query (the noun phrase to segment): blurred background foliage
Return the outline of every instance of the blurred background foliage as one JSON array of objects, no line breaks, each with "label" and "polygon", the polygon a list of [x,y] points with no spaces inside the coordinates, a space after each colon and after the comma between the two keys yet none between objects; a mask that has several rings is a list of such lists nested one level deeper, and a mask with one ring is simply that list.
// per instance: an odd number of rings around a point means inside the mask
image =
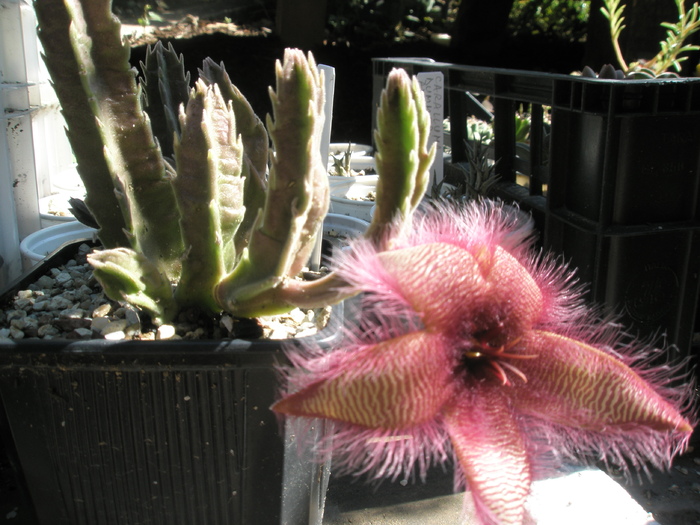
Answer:
[{"label": "blurred background foliage", "polygon": [[[335,41],[347,42],[370,39],[396,39],[427,38],[436,33],[449,33],[453,30],[462,0],[403,0],[399,1],[379,0],[328,0],[328,18],[329,38]],[[513,36],[539,34],[551,36],[569,41],[578,41],[585,37],[591,2],[584,0],[514,0],[508,22],[508,32]]]},{"label": "blurred background foliage", "polygon": [[[462,0],[327,0],[328,21],[327,25],[329,41],[348,43],[370,40],[389,39],[399,40],[417,38],[427,38],[434,33],[449,33],[453,29]],[[569,40],[579,40],[585,36],[590,8],[590,0],[513,0],[507,29],[512,36],[526,34],[546,34]],[[155,12],[171,9],[181,9],[198,4],[231,4],[249,15],[256,13],[274,14],[276,0],[230,0],[226,2],[218,0],[121,0],[113,0],[114,11],[119,14],[140,15],[148,5]]]},{"label": "blurred background foliage", "polygon": [[511,35],[516,36],[523,34],[548,34],[567,41],[579,41],[585,37],[590,13],[591,2],[579,0],[516,0],[511,10],[508,26]]},{"label": "blurred background foliage", "polygon": [[[610,38],[608,23],[600,12],[604,0],[304,0],[302,4],[326,11],[312,30],[302,29],[302,33],[314,34],[312,42],[290,45],[317,50],[324,45],[365,51],[372,56],[381,56],[392,44],[433,44],[432,48],[407,47],[405,53],[423,53],[436,59],[479,66],[504,67],[568,73],[589,66],[596,70],[616,60]],[[146,14],[171,11],[184,12],[189,8],[212,6],[227,12],[226,19],[236,24],[256,28],[267,28],[272,34],[282,34],[274,25],[282,3],[293,10],[297,7],[294,0],[136,0],[113,0],[116,14],[144,19]],[[659,42],[666,33],[660,22],[674,20],[675,6],[674,0],[622,0],[630,6],[625,14],[627,27],[621,40],[624,53],[630,60],[649,58],[657,53]],[[684,64],[685,74],[694,74],[700,53],[696,53]],[[297,17],[294,27],[304,22]],[[392,48],[391,53],[402,53]],[[688,5],[695,0],[685,0]],[[691,43],[699,43],[695,37]]]}]

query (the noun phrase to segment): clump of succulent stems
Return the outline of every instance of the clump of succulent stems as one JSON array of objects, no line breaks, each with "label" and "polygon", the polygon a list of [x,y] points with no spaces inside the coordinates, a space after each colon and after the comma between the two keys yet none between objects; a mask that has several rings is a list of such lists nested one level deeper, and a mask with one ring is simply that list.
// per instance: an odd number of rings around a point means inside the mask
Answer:
[{"label": "clump of succulent stems", "polygon": [[[159,43],[149,49],[139,78],[128,62],[130,50],[121,40],[119,20],[111,14],[111,0],[34,0],[47,66],[66,120],[67,132],[87,194],[85,203],[99,226],[98,234],[104,248],[89,256],[95,275],[111,298],[129,303],[149,313],[156,324],[169,321],[186,308],[209,314],[225,311],[237,316],[254,317],[284,312],[298,306],[317,307],[343,300],[337,279],[332,276],[313,283],[297,279],[307,262],[329,206],[328,176],[319,150],[324,118],[324,82],[312,55],[288,48],[276,66],[276,87],[269,90],[273,111],[264,126],[222,66],[206,58],[193,88],[180,55]],[[379,183],[377,213],[368,233],[378,239],[389,223],[411,214],[423,194],[434,152],[426,149],[429,122],[422,93],[403,71],[391,72],[382,100],[377,134]]]},{"label": "clump of succulent stems", "polygon": [[660,23],[666,30],[666,39],[660,42],[660,51],[652,59],[633,62],[628,64],[623,55],[619,42],[620,35],[625,27],[623,13],[626,6],[618,0],[604,0],[604,6],[600,10],[609,21],[611,38],[617,59],[625,76],[629,78],[652,78],[662,76],[677,76],[672,70],[679,73],[681,69],[681,63],[689,58],[682,55],[689,52],[699,50],[700,46],[683,43],[700,28],[700,13],[697,1],[687,11],[683,0],[675,0],[678,13],[678,21],[674,23],[666,22]]}]

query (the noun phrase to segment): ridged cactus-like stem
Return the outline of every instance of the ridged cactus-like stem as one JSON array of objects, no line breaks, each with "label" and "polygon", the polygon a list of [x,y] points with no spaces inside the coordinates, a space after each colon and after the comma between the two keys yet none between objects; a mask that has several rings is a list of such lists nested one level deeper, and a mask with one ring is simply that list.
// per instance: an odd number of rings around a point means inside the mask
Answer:
[{"label": "ridged cactus-like stem", "polygon": [[[377,187],[376,209],[372,221],[365,235],[380,251],[389,248],[394,237],[402,233],[397,229],[410,227],[413,213],[422,199],[428,184],[429,170],[435,156],[435,144],[429,150],[427,145],[430,128],[430,116],[426,108],[424,96],[415,77],[411,79],[404,70],[393,69],[390,74],[382,94],[377,116],[377,129],[374,136],[377,146],[376,162],[379,179]],[[351,288],[334,272],[316,281],[288,281],[275,289],[277,302],[281,304],[287,303],[310,308],[336,303],[353,295]]]},{"label": "ridged cactus-like stem", "polygon": [[289,309],[290,305],[278,304],[277,289],[289,278],[297,274],[308,260],[315,236],[321,225],[329,204],[329,187],[325,167],[320,156],[320,140],[324,119],[324,100],[323,79],[311,54],[307,58],[301,51],[287,49],[282,63],[276,63],[277,86],[275,91],[270,90],[275,120],[268,116],[268,128],[274,147],[264,210],[259,215],[250,239],[249,245],[237,267],[217,287],[217,298],[223,308],[238,315],[249,316],[265,315]]},{"label": "ridged cactus-like stem", "polygon": [[83,82],[104,143],[107,161],[123,207],[128,207],[129,218],[127,225],[133,238],[132,244],[170,276],[175,275],[177,263],[183,248],[177,223],[178,218],[174,194],[167,175],[165,163],[153,136],[148,117],[143,110],[133,71],[128,61],[130,50],[121,42],[120,23],[111,14],[111,2],[107,0],[65,0],[72,19],[71,37]]},{"label": "ridged cactus-like stem", "polygon": [[[251,317],[286,312],[297,306],[312,307],[336,303],[348,295],[346,283],[335,273],[311,283],[297,279],[308,260],[329,205],[329,184],[320,146],[324,120],[324,80],[312,56],[295,49],[286,49],[283,61],[276,63],[276,88],[270,90],[273,112],[265,128],[239,90],[233,86],[223,66],[205,59],[198,83],[190,92],[182,60],[172,48],[158,44],[147,51],[140,88],[128,61],[129,49],[121,43],[119,21],[112,16],[110,0],[36,0],[42,38],[48,47],[49,68],[61,98],[82,174],[92,177],[85,183],[99,221],[110,195],[119,219],[102,227],[105,249],[89,256],[95,275],[111,298],[128,302],[150,313],[156,323],[168,322],[184,310],[205,315],[225,311],[236,316]],[[418,84],[402,72],[393,71],[382,97],[377,129],[379,182],[378,208],[369,231],[375,250],[390,246],[399,219],[407,222],[424,193],[434,149],[427,150],[429,118]]]},{"label": "ridged cactus-like stem", "polygon": [[169,321],[178,312],[178,306],[174,300],[170,280],[147,257],[128,248],[118,248],[109,250],[97,251],[88,255],[88,260],[93,267],[94,275],[99,281],[108,296],[112,299],[127,302],[150,313],[153,321],[157,324]]},{"label": "ridged cactus-like stem", "polygon": [[43,45],[45,62],[48,70],[67,125],[67,135],[78,164],[77,169],[87,191],[87,197],[85,202],[99,226],[99,236],[105,247],[111,248],[130,245],[130,241],[124,231],[126,224],[122,210],[115,194],[111,176],[104,152],[104,145],[101,139],[97,123],[92,113],[88,96],[83,89],[80,72],[81,66],[78,62],[72,46],[69,31],[71,19],[62,0],[35,0],[34,5],[39,25],[38,36]]},{"label": "ridged cactus-like stem", "polygon": [[243,149],[241,138],[237,134],[235,117],[230,103],[224,102],[217,84],[208,86],[200,79],[193,91],[186,108],[181,110],[180,119],[181,138],[175,141],[177,174],[173,181],[181,217],[180,223],[186,250],[182,262],[182,270],[175,297],[181,307],[194,306],[214,314],[220,310],[214,299],[214,288],[223,276],[225,269],[224,261],[236,260],[236,255],[233,240],[244,214],[243,199],[244,180],[241,176]]},{"label": "ridged cactus-like stem", "polygon": [[[244,149],[243,176],[245,180],[244,198],[245,214],[234,240],[236,252],[241,253],[247,247],[251,231],[260,211],[264,207],[267,188],[267,169],[269,153],[269,137],[265,126],[255,113],[247,100],[236,86],[231,81],[223,65],[217,64],[212,59],[208,58],[204,60],[203,67],[200,71],[200,76],[206,83],[217,84],[225,101],[231,102],[236,121],[237,130],[241,137]],[[232,266],[227,269],[232,270]]]},{"label": "ridged cactus-like stem", "polygon": [[[271,160],[270,177],[263,218],[258,229],[260,243],[264,246],[268,238],[282,246],[280,263],[287,275],[296,275],[307,262],[313,247],[313,241],[328,210],[330,198],[329,184],[325,164],[320,155],[320,143],[324,122],[324,105],[325,99],[323,74],[319,71],[312,55],[305,56],[299,49],[286,49],[283,63],[276,62],[277,91],[270,90],[275,121],[268,115],[268,130],[274,146],[274,152]],[[263,259],[264,251],[251,246],[251,258]]]},{"label": "ridged cactus-like stem", "polygon": [[180,105],[187,103],[190,87],[190,74],[184,71],[184,61],[182,55],[178,56],[171,43],[167,48],[159,41],[152,47],[148,46],[145,62],[140,63],[144,78],[140,84],[145,102],[145,108],[150,120],[152,130],[165,157],[173,157],[173,137],[180,134],[178,117]]},{"label": "ridged cactus-like stem", "polygon": [[374,215],[367,236],[379,243],[384,241],[387,228],[398,219],[408,219],[424,195],[429,181],[429,170],[435,156],[436,148],[434,143],[429,150],[427,146],[430,127],[430,117],[426,108],[424,96],[416,78],[411,79],[405,71],[400,69],[393,69],[388,76],[386,87],[382,92],[380,106],[377,113],[377,125],[375,131],[375,142],[377,150],[375,157],[379,180],[377,186],[376,206]]},{"label": "ridged cactus-like stem", "polygon": [[225,101],[231,103],[235,115],[237,131],[241,136],[246,156],[254,166],[256,172],[264,178],[267,169],[269,150],[269,140],[267,132],[263,123],[254,112],[250,104],[242,93],[232,82],[223,64],[216,64],[210,57],[203,61],[203,67],[200,71],[200,77],[209,85],[214,84],[218,85],[221,94]]}]

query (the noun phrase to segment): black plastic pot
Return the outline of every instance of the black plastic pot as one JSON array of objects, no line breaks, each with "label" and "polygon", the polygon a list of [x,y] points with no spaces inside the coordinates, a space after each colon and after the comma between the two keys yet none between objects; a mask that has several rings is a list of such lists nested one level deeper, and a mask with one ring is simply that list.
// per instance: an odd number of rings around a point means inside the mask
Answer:
[{"label": "black plastic pot", "polygon": [[[21,468],[41,525],[224,525],[320,523],[328,471],[299,456],[294,434],[284,428],[269,409],[276,397],[278,386],[276,366],[287,362],[278,341],[172,341],[137,342],[24,340],[0,345],[0,393]],[[337,335],[343,306],[335,309],[330,325],[316,337],[322,345],[330,345]],[[3,302],[30,279],[37,277],[67,254],[64,249],[0,298]]]}]

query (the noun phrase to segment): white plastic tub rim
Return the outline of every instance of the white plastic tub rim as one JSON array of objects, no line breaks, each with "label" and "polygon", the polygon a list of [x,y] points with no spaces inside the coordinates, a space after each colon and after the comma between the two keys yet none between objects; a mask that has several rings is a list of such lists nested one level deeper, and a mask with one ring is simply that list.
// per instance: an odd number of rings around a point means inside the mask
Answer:
[{"label": "white plastic tub rim", "polygon": [[347,215],[366,221],[371,221],[372,213],[372,209],[375,204],[373,200],[362,200],[371,192],[376,192],[376,187],[378,179],[377,175],[356,178],[351,184],[334,186],[331,187],[331,212],[336,214]]},{"label": "white plastic tub rim", "polygon": [[[351,157],[349,166],[352,171],[359,172],[376,171],[376,163],[373,156],[361,156],[357,157]],[[343,179],[356,178],[354,177],[344,177],[335,175],[331,175],[336,172],[332,158],[327,167],[329,176]]]},{"label": "white plastic tub rim", "polygon": [[64,223],[77,221],[70,211],[70,206],[69,201],[70,195],[63,193],[58,193],[39,199],[39,204],[41,227],[44,228]]},{"label": "white plastic tub rim", "polygon": [[[342,251],[348,249],[350,240],[362,236],[369,226],[369,222],[351,216],[332,213],[328,213],[323,224],[323,238],[324,244],[329,242],[331,255],[336,250]],[[327,260],[322,264],[329,264]],[[324,246],[324,253],[326,248]]]},{"label": "white plastic tub rim", "polygon": [[371,145],[354,143],[331,143],[329,149],[329,155],[337,157],[345,155],[350,145],[351,157],[371,156],[373,150]]},{"label": "white plastic tub rim", "polygon": [[[34,264],[38,263],[68,243],[81,240],[96,240],[97,230],[76,221],[72,221],[39,230],[27,236],[20,244],[20,251],[23,256]],[[333,238],[354,237],[363,234],[369,225],[367,221],[344,215],[329,213],[323,223],[323,234]]]},{"label": "white plastic tub rim", "polygon": [[323,235],[326,237],[354,237],[361,236],[367,229],[369,225],[368,221],[345,215],[333,213],[328,213],[324,220],[323,227]]},{"label": "white plastic tub rim", "polygon": [[53,192],[60,193],[71,193],[75,195],[85,195],[85,188],[83,183],[77,170],[77,163],[68,168],[51,177],[51,188]]},{"label": "white plastic tub rim", "polygon": [[87,226],[77,221],[73,221],[48,227],[37,231],[27,236],[20,244],[20,250],[22,257],[32,265],[39,263],[48,256],[57,251],[66,244],[71,242],[83,240],[96,240],[97,230]]}]

